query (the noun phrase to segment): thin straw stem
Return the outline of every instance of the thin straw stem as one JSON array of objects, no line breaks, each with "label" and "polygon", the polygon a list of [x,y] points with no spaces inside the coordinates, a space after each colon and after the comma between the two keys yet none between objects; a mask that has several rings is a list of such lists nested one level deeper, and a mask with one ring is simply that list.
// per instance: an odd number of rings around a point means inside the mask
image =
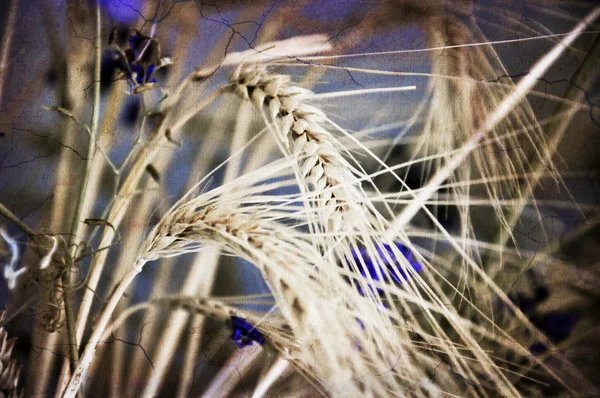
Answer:
[{"label": "thin straw stem", "polygon": [[64,394],[62,398],[74,398],[80,388],[86,373],[94,356],[96,349],[118,303],[121,298],[134,279],[143,268],[145,262],[140,262],[135,264],[134,268],[126,274],[116,289],[107,303],[86,346],[83,354],[71,378]]},{"label": "thin straw stem", "polygon": [[[94,52],[95,58],[94,62],[93,85],[93,101],[92,120],[82,182],[71,224],[71,229],[69,237],[70,259],[74,259],[77,254],[77,238],[83,229],[84,225],[81,221],[84,212],[88,210],[90,195],[88,188],[90,173],[96,147],[96,141],[100,111],[100,84],[101,62],[101,7],[100,0],[96,0],[96,35],[94,45]],[[63,284],[65,288],[65,319],[70,351],[70,367],[72,372],[76,366],[79,357],[78,350],[78,342],[75,333],[75,323],[72,302],[72,293],[70,286],[72,281],[70,268],[63,276]]]},{"label": "thin straw stem", "polygon": [[289,365],[288,361],[280,357],[275,363],[269,370],[265,376],[261,379],[254,392],[251,398],[263,398],[271,386],[276,382],[278,378],[282,376],[284,372],[288,369]]},{"label": "thin straw stem", "polygon": [[[165,377],[168,366],[180,340],[184,331],[184,327],[190,317],[188,312],[184,310],[178,310],[170,315],[167,321],[168,326],[162,335],[156,336],[158,341],[156,345],[157,351],[155,355],[154,366],[154,372],[147,378],[142,396],[147,397],[156,396]],[[181,294],[187,296],[201,295],[208,296],[207,292],[212,288],[212,283],[208,283],[213,281],[219,257],[220,248],[208,247],[199,253],[186,278]]]},{"label": "thin straw stem", "polygon": [[8,209],[5,205],[0,202],[0,214],[18,226],[22,231],[31,236],[35,235],[35,231],[32,229],[15,215],[12,211]]},{"label": "thin straw stem", "polygon": [[9,65],[8,61],[13,37],[14,36],[16,16],[19,5],[19,0],[12,0],[8,6],[9,10],[3,34],[3,40],[0,58],[0,108],[2,105],[3,95],[3,91],[5,81],[8,76],[7,70]]}]

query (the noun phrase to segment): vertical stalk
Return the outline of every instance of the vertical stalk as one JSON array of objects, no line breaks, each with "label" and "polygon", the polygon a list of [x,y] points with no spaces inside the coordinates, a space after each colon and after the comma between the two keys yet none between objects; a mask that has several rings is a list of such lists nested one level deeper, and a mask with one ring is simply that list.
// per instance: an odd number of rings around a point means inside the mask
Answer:
[{"label": "vertical stalk", "polygon": [[[124,225],[124,229],[128,231],[123,237],[121,249],[115,263],[120,265],[111,272],[111,281],[108,286],[109,292],[117,285],[128,269],[121,265],[129,265],[134,262],[138,253],[137,249],[144,243],[146,229],[137,227],[135,225],[144,225],[150,217],[157,204],[159,197],[157,193],[149,194],[141,195],[137,210],[129,220],[129,225]],[[128,346],[125,344],[112,344],[106,347],[104,357],[108,362],[101,359],[93,362],[90,372],[95,372],[105,367],[112,369],[109,376],[109,387],[107,392],[107,396],[114,397],[120,397],[127,394],[123,387],[130,385],[125,378],[127,371],[134,367],[130,358],[126,357]],[[131,306],[132,297],[124,297],[119,305],[117,309],[118,312]],[[139,187],[142,189],[149,189],[150,182],[148,180]],[[125,338],[125,330],[120,337]]]},{"label": "vertical stalk", "polygon": [[8,75],[7,71],[8,67],[8,61],[15,25],[15,20],[19,2],[18,0],[14,0],[9,6],[9,11],[6,22],[3,37],[2,49],[0,56],[0,107],[2,103],[4,83]]},{"label": "vertical stalk", "polygon": [[[187,311],[182,310],[178,310],[168,316],[167,327],[162,335],[156,337],[156,344],[157,350],[154,356],[154,371],[150,374],[146,381],[144,390],[142,394],[143,397],[152,397],[157,396],[162,383],[167,375],[168,367],[177,348],[177,346],[183,335],[185,326],[188,322],[190,315]],[[180,293],[185,296],[209,296],[216,271],[219,258],[220,247],[207,247],[198,254],[188,274],[184,285]],[[194,333],[202,334],[198,328]],[[183,373],[187,370],[182,369]]]},{"label": "vertical stalk", "polygon": [[288,369],[289,362],[283,358],[279,357],[269,370],[266,375],[262,378],[256,387],[253,393],[252,398],[263,398],[271,386],[275,384],[279,378],[281,378],[286,370]]},{"label": "vertical stalk", "polygon": [[[70,261],[72,261],[77,255],[78,236],[83,230],[84,225],[81,221],[82,216],[89,207],[88,201],[90,196],[88,190],[91,169],[96,148],[96,141],[100,111],[100,83],[101,61],[101,13],[100,0],[96,0],[96,33],[94,45],[93,101],[92,119],[87,154],[85,161],[84,171],[78,198],[77,198],[75,210],[71,224],[71,228],[69,237]],[[65,294],[65,319],[69,344],[70,360],[71,373],[75,368],[79,359],[77,339],[75,333],[75,323],[72,305],[72,292],[70,288],[71,282],[71,268],[76,264],[71,264],[71,266],[63,276],[62,280]]]},{"label": "vertical stalk", "polygon": [[128,272],[119,284],[107,303],[87,344],[84,352],[78,365],[75,369],[67,387],[62,398],[73,398],[80,389],[82,382],[94,356],[97,346],[108,323],[119,301],[136,276],[142,269],[146,262],[142,261],[134,265],[133,269]]},{"label": "vertical stalk", "polygon": [[200,352],[200,346],[203,335],[202,329],[204,324],[203,317],[197,314],[192,314],[189,329],[189,330],[193,331],[189,336],[185,351],[183,365],[175,396],[179,398],[187,397],[191,395],[191,390],[193,385],[197,359]]},{"label": "vertical stalk", "polygon": [[[66,330],[48,331],[43,328],[33,327],[32,342],[34,346],[46,348],[40,352],[31,352],[30,359],[32,364],[30,370],[32,377],[27,378],[26,387],[26,395],[52,394],[48,390],[52,385],[51,381],[56,365],[61,362],[68,354],[64,353],[66,340]],[[51,210],[47,214],[48,219],[46,223],[45,229],[54,233],[67,231],[70,227],[71,218],[75,200],[74,190],[78,190],[77,182],[80,178],[79,168],[74,166],[75,162],[79,165],[79,158],[74,155],[72,151],[62,149],[55,173],[55,185],[53,191]],[[58,37],[51,39],[51,52],[56,58],[60,58],[59,52],[64,53],[65,70],[56,93],[55,101],[60,104],[73,104],[69,110],[75,114],[80,114],[86,102],[84,94],[85,84],[77,72],[84,69],[88,57],[67,45],[78,40],[72,29],[66,29],[64,39],[65,43],[59,44]],[[75,147],[79,145],[80,128],[72,120],[61,118],[56,128],[65,147]],[[49,6],[42,10],[48,15],[47,31],[50,36],[52,29],[58,21],[52,18],[54,9]],[[58,278],[54,283],[54,289],[62,288],[62,278]],[[44,310],[45,304],[41,303],[41,310]],[[60,356],[56,354],[56,350],[60,352]]]}]

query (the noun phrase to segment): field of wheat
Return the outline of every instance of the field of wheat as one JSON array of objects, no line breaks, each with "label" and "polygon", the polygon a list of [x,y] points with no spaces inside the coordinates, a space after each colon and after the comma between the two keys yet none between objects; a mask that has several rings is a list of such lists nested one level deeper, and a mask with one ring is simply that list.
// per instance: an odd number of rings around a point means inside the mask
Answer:
[{"label": "field of wheat", "polygon": [[598,224],[600,8],[593,1],[431,0],[178,1],[172,0],[9,0],[0,5],[0,312],[0,397],[591,397],[600,395],[599,260]]}]

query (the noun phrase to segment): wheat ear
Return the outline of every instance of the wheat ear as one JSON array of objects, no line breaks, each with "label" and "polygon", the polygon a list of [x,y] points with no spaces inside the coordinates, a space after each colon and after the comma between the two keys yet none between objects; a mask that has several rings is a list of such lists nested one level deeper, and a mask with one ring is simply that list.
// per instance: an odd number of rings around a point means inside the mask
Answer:
[{"label": "wheat ear", "polygon": [[304,189],[314,191],[316,195],[314,205],[319,209],[321,220],[326,220],[327,230],[336,232],[347,229],[368,227],[366,210],[363,204],[368,200],[361,189],[361,184],[356,172],[338,150],[339,144],[335,138],[325,127],[327,118],[323,112],[304,102],[312,96],[311,91],[293,85],[289,76],[272,74],[263,66],[254,66],[245,64],[238,67],[232,74],[230,79],[234,92],[242,98],[253,102],[264,116],[263,106],[267,107],[273,127],[286,155],[292,155],[298,159],[298,176]]},{"label": "wheat ear", "polygon": [[[203,245],[223,244],[224,249],[255,264],[261,271],[278,303],[279,309],[292,328],[296,337],[305,343],[297,353],[285,353],[301,372],[310,374],[320,381],[326,390],[333,391],[343,386],[346,392],[357,392],[367,385],[369,390],[379,394],[384,392],[386,382],[354,380],[352,375],[377,369],[382,355],[387,358],[383,363],[390,363],[390,356],[380,346],[394,340],[390,334],[394,329],[383,326],[380,316],[364,319],[368,332],[363,332],[356,320],[357,314],[372,311],[371,301],[354,293],[344,278],[336,271],[337,267],[325,262],[316,248],[311,244],[309,235],[296,228],[290,235],[290,221],[305,225],[306,210],[291,214],[277,211],[257,211],[256,204],[251,201],[244,202],[243,192],[222,188],[223,195],[218,197],[213,190],[189,201],[176,204],[161,220],[151,233],[142,248],[134,268],[120,283],[101,315],[67,391],[67,397],[72,396],[79,387],[92,359],[97,345],[121,296],[146,262],[196,251]],[[338,344],[352,348],[360,335],[362,349],[336,350]],[[240,185],[252,180],[252,176],[234,181]],[[274,221],[286,218],[286,222]],[[260,169],[256,174],[265,173]]]}]

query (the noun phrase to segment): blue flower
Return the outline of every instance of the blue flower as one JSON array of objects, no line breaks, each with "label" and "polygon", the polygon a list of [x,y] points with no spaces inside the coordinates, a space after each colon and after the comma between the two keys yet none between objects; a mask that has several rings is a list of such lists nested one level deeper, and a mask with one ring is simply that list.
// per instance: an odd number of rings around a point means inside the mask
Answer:
[{"label": "blue flower", "polygon": [[[389,279],[381,268],[385,267],[392,280],[396,284],[400,284],[402,280],[406,280],[407,276],[402,267],[396,259],[393,249],[390,245],[385,244],[376,246],[379,261],[374,261],[369,255],[365,247],[357,250],[353,250],[353,258],[357,265],[362,276],[366,278],[369,276],[372,280],[389,282]],[[396,248],[398,249],[409,263],[415,272],[419,272],[423,269],[423,265],[414,259],[412,251],[400,243],[395,243]],[[361,266],[360,257],[364,261],[365,267]],[[364,295],[363,290],[358,286],[359,292]],[[381,289],[377,288],[378,293],[382,293]],[[395,260],[391,264],[389,259]]]},{"label": "blue flower", "polygon": [[547,347],[546,345],[539,342],[536,342],[529,347],[529,351],[535,356],[540,355],[546,352],[547,351]]},{"label": "blue flower", "polygon": [[252,345],[255,341],[261,346],[264,342],[264,337],[260,331],[254,327],[244,319],[236,316],[231,316],[231,326],[233,330],[231,338],[236,344],[239,348],[243,348]]},{"label": "blue flower", "polygon": [[553,342],[558,343],[562,342],[568,337],[579,321],[579,315],[572,313],[554,311],[544,315],[541,321],[536,326],[548,336]]},{"label": "blue flower", "polygon": [[[523,293],[509,294],[511,300],[530,321],[533,325],[549,338],[553,343],[557,344],[567,339],[579,321],[579,315],[573,312],[559,311],[554,311],[546,313],[541,313],[538,308],[543,301],[549,296],[548,288],[540,284],[535,289],[533,295],[528,295]],[[547,346],[540,342],[536,342],[529,347],[530,352],[534,355],[539,355],[547,351]],[[525,330],[526,334],[529,335],[529,331]]]},{"label": "blue flower", "polygon": [[[532,323],[554,343],[557,344],[567,339],[579,321],[579,315],[571,313],[555,311],[541,316],[536,313],[531,319]],[[547,346],[540,342],[536,342],[529,347],[530,352],[534,355],[540,355],[547,351]]]},{"label": "blue flower", "polygon": [[109,43],[113,49],[108,51],[103,58],[102,71],[102,80],[105,84],[111,82],[116,71],[121,71],[123,76],[127,79],[132,88],[134,94],[153,88],[156,81],[154,77],[156,71],[173,63],[170,58],[160,58],[161,52],[159,43],[156,39],[143,35],[138,31],[126,28],[115,27],[111,33],[109,39]]}]

